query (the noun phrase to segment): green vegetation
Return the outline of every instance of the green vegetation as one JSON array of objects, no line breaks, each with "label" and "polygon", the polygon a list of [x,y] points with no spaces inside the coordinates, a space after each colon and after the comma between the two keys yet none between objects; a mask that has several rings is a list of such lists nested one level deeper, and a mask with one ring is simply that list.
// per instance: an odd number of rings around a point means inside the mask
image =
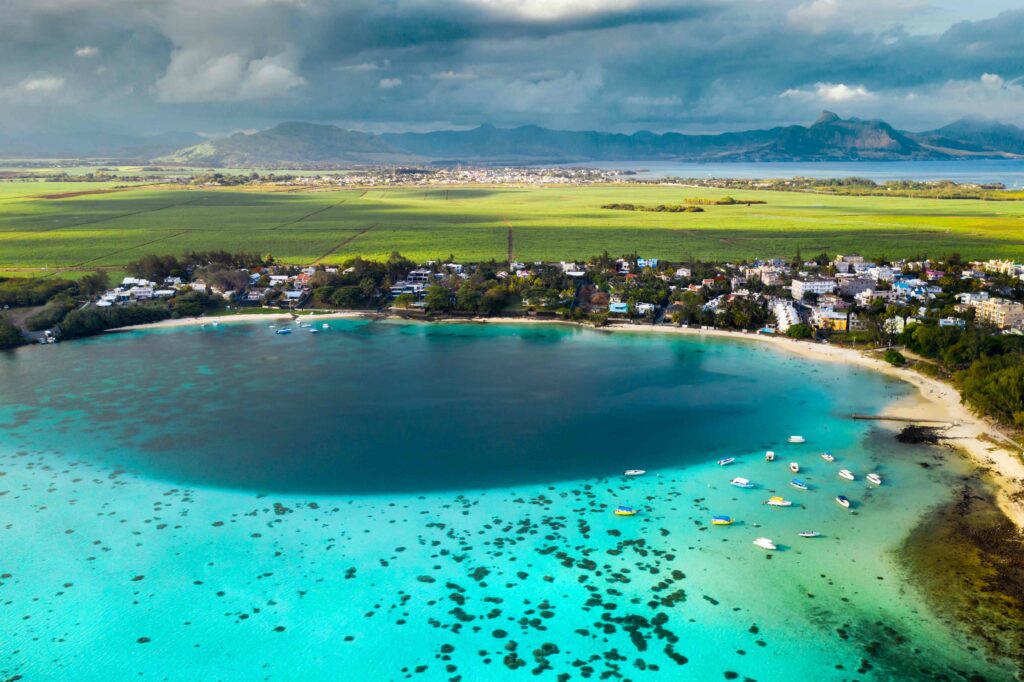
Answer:
[{"label": "green vegetation", "polygon": [[996,334],[990,329],[972,326],[962,329],[955,327],[943,327],[928,322],[909,325],[899,339],[913,352],[936,361],[936,370],[947,375],[951,374],[964,402],[979,413],[993,418],[1004,425],[1024,429],[1024,337]]},{"label": "green vegetation", "polygon": [[113,328],[159,321],[171,317],[171,309],[164,303],[124,306],[105,308],[86,308],[73,311],[67,315],[61,325],[61,338],[72,339],[94,335]]},{"label": "green vegetation", "polygon": [[26,343],[17,327],[4,315],[0,314],[0,350],[4,350],[11,349]]},{"label": "green vegetation", "polygon": [[808,339],[813,338],[814,334],[813,330],[808,324],[801,323],[791,325],[787,330],[786,333],[788,337],[796,339]]},{"label": "green vegetation", "polygon": [[1024,202],[991,202],[832,196],[794,192],[746,192],[766,199],[769,203],[722,205],[681,222],[679,215],[649,211],[620,212],[600,209],[602,204],[679,205],[690,199],[718,200],[730,195],[726,190],[665,186],[598,185],[579,187],[493,187],[367,189],[307,192],[234,189],[212,190],[139,188],[53,199],[38,197],[76,189],[61,183],[0,183],[0,272],[23,275],[65,269],[65,274],[103,268],[120,275],[128,262],[154,251],[184,255],[188,250],[273,253],[278,261],[292,264],[340,263],[357,256],[380,260],[396,249],[418,262],[450,253],[464,261],[507,260],[511,232],[512,256],[522,261],[583,259],[605,249],[612,253],[638,252],[679,262],[695,259],[720,261],[821,252],[859,252],[869,257],[903,257],[959,251],[965,258],[1020,257],[1024,252]]},{"label": "green vegetation", "polygon": [[904,355],[898,351],[889,348],[884,354],[883,359],[887,362],[894,366],[902,366],[906,364],[906,359]]},{"label": "green vegetation", "polygon": [[669,212],[670,213],[693,212],[702,212],[705,210],[697,205],[670,205],[660,204],[656,206],[650,207],[628,203],[613,203],[601,205],[603,209],[630,211]]},{"label": "green vegetation", "polygon": [[65,292],[77,288],[73,282],[58,279],[28,278],[18,278],[8,279],[0,278],[0,306],[8,306],[13,307],[42,305],[55,295],[61,292]]}]

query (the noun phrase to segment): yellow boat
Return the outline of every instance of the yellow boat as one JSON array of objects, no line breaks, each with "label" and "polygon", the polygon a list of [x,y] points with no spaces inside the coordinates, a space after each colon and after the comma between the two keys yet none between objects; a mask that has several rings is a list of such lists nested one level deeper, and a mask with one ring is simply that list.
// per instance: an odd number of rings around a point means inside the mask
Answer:
[{"label": "yellow boat", "polygon": [[637,514],[637,510],[629,506],[621,505],[614,510],[614,515],[625,516],[632,516]]},{"label": "yellow boat", "polygon": [[711,522],[712,525],[730,525],[734,523],[734,518],[727,516],[713,516]]}]

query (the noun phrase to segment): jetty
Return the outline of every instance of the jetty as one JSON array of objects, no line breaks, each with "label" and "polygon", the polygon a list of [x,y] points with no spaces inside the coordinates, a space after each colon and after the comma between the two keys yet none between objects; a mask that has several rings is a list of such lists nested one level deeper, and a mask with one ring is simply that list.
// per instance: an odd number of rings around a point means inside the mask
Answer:
[{"label": "jetty", "polygon": [[878,415],[869,415],[854,413],[849,418],[856,420],[866,420],[889,421],[907,423],[923,423],[939,425],[950,427],[955,426],[956,423],[947,421],[922,418],[915,418],[894,416]]}]

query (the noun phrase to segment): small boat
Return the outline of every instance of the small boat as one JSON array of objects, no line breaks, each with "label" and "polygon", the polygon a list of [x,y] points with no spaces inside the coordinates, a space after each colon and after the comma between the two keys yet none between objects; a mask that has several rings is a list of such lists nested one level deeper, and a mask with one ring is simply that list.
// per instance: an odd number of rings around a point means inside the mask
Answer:
[{"label": "small boat", "polygon": [[714,525],[730,525],[734,523],[734,519],[732,517],[723,515],[717,515],[712,517],[711,524]]},{"label": "small boat", "polygon": [[720,466],[726,466],[733,463],[735,460],[735,458],[729,457],[718,460],[717,464]]},{"label": "small boat", "polygon": [[624,505],[620,505],[614,510],[614,514],[620,516],[632,516],[638,513],[636,509],[632,507]]},{"label": "small boat", "polygon": [[810,490],[807,484],[801,480],[795,478],[790,481],[790,485],[795,488],[801,490]]},{"label": "small boat", "polygon": [[769,539],[764,537],[759,537],[753,541],[753,544],[761,548],[768,550],[773,550],[777,549],[776,545]]},{"label": "small boat", "polygon": [[798,473],[800,471],[800,467],[798,463],[792,461],[789,465],[790,470],[794,473]]},{"label": "small boat", "polygon": [[765,453],[765,460],[769,462],[773,462],[775,459],[775,452],[770,450]]},{"label": "small boat", "polygon": [[855,475],[850,471],[846,469],[841,469],[838,474],[840,478],[851,481],[855,480]]},{"label": "small boat", "polygon": [[838,495],[835,499],[837,503],[841,506],[845,508],[850,508],[852,502],[848,498],[842,495]]},{"label": "small boat", "polygon": [[275,333],[279,335],[286,335],[291,333],[291,329],[285,328],[281,328],[283,329],[277,329]]},{"label": "small boat", "polygon": [[805,438],[803,436],[795,435],[791,435],[788,439],[789,444],[802,444],[806,442]]},{"label": "small boat", "polygon": [[326,330],[331,328],[330,327],[328,323],[323,323],[321,328]]},{"label": "small boat", "polygon": [[211,323],[213,327],[219,326],[220,323],[218,321],[214,321]]},{"label": "small boat", "polygon": [[645,474],[647,470],[635,469],[624,470],[623,474],[627,476],[639,476]]},{"label": "small boat", "polygon": [[824,461],[829,462],[833,462],[835,461],[835,457],[830,453],[828,452],[824,452],[826,453],[822,453],[821,457]]},{"label": "small boat", "polygon": [[319,330],[314,328],[311,328],[310,327],[309,332],[314,334],[319,333]]},{"label": "small boat", "polygon": [[802,531],[798,533],[798,536],[806,538],[813,538],[821,536],[821,533],[816,531]]},{"label": "small boat", "polygon": [[792,506],[792,502],[783,498],[780,496],[772,496],[764,503],[770,506],[785,507]]},{"label": "small boat", "polygon": [[730,484],[736,487],[748,489],[754,487],[752,483],[748,479],[740,477],[736,477],[730,481]]},{"label": "small boat", "polygon": [[870,482],[876,485],[881,485],[882,481],[881,477],[876,473],[870,473],[866,475],[866,479]]}]

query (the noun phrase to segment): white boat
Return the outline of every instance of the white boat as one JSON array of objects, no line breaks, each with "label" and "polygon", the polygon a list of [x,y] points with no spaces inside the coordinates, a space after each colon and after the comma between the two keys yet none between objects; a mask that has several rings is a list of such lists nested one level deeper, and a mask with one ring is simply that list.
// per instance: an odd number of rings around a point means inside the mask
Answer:
[{"label": "white boat", "polygon": [[287,328],[283,328],[281,329],[277,329],[275,333],[279,335],[286,335],[291,333],[291,330]]},{"label": "white boat", "polygon": [[809,490],[809,486],[803,481],[799,479],[795,478],[790,481],[790,485],[795,488],[801,490],[805,491]]},{"label": "white boat", "polygon": [[819,537],[822,533],[815,531],[802,531],[798,533],[798,536],[806,538],[812,538]]},{"label": "white boat", "polygon": [[881,477],[876,473],[870,473],[866,475],[866,479],[870,482],[876,485],[881,485],[882,481]]},{"label": "white boat", "polygon": [[800,469],[800,468],[799,464],[795,462],[791,462],[789,465],[791,472],[795,473],[799,473]]},{"label": "white boat", "polygon": [[219,326],[220,323],[218,321],[214,321],[211,323],[213,327]]},{"label": "white boat", "polygon": [[741,477],[736,477],[730,481],[730,484],[736,487],[748,489],[754,487],[752,483],[748,479]]},{"label": "white boat", "polygon": [[322,329],[330,329],[330,327],[328,323],[323,323],[322,325]]},{"label": "white boat", "polygon": [[826,452],[821,455],[822,459],[827,462],[835,462],[835,458],[831,453],[827,452]]},{"label": "white boat", "polygon": [[647,470],[635,469],[624,470],[624,475],[629,476],[639,476],[645,474]]},{"label": "white boat", "polygon": [[773,451],[768,450],[765,454],[765,460],[769,462],[773,462],[774,461],[776,456],[774,451]]},{"label": "white boat", "polygon": [[838,504],[845,508],[851,508],[851,501],[843,495],[838,495],[835,499]]},{"label": "white boat", "polygon": [[314,328],[310,328],[309,331],[311,333],[315,333],[313,334],[319,333],[319,330],[318,330]]},{"label": "white boat", "polygon": [[776,550],[777,548],[775,544],[768,538],[763,537],[759,537],[753,541],[753,544],[761,548],[768,550]]},{"label": "white boat", "polygon": [[802,436],[796,435],[792,435],[788,438],[788,442],[792,444],[802,444],[806,442],[805,438]]},{"label": "white boat", "polygon": [[725,458],[718,460],[717,464],[720,466],[726,466],[733,463],[735,460],[735,458],[729,457],[730,458]]},{"label": "white boat", "polygon": [[787,500],[779,496],[772,496],[764,503],[770,506],[785,507],[792,506],[792,501]]},{"label": "white boat", "polygon": [[839,470],[838,476],[843,479],[851,481],[855,480],[855,475],[850,471],[846,469]]}]

